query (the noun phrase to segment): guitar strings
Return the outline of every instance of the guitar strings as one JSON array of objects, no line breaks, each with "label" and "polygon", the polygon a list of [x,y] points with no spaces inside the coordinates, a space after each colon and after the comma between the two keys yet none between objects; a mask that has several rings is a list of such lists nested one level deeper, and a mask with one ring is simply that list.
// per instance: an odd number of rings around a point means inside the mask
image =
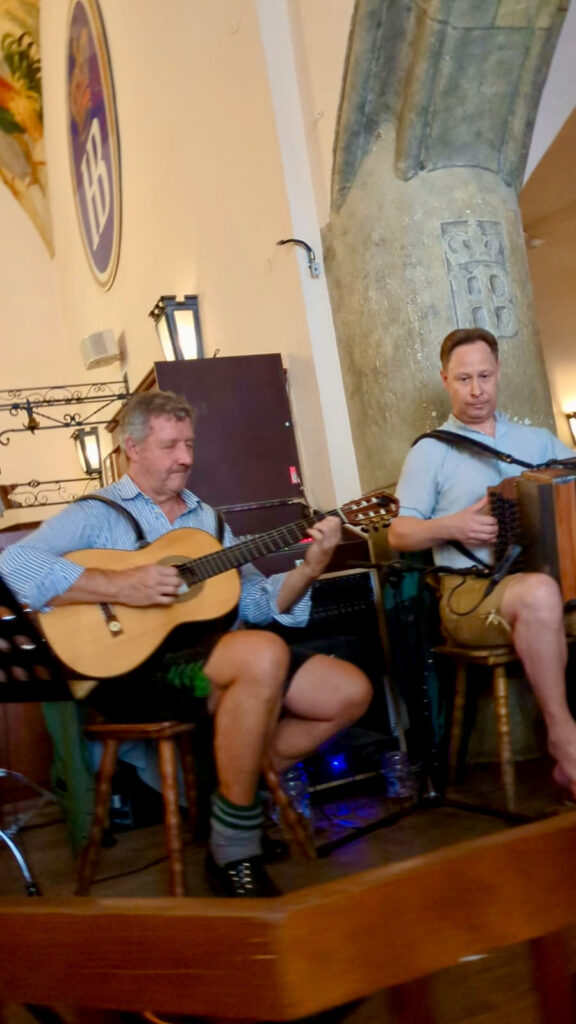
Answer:
[{"label": "guitar strings", "polygon": [[337,511],[316,514],[308,520],[303,520],[276,528],[258,537],[239,542],[231,547],[205,555],[177,567],[183,578],[189,583],[203,580],[246,563],[255,555],[264,555],[295,542],[304,536],[309,526],[329,515],[338,515]]},{"label": "guitar strings", "polygon": [[[247,539],[227,548],[194,559],[177,566],[179,573],[188,584],[199,582],[247,563],[255,556],[261,556],[281,549],[303,538],[310,526],[329,516],[338,516],[343,519],[341,509],[315,513],[308,519],[278,527],[258,536]],[[345,508],[361,508],[363,500],[369,500],[374,496],[368,495],[363,499],[347,504]]]}]

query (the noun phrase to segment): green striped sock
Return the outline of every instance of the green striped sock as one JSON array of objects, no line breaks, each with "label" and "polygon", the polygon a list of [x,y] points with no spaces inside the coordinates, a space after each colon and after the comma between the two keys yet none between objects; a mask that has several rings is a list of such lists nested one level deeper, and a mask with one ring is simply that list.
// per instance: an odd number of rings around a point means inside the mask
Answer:
[{"label": "green striped sock", "polygon": [[261,853],[261,834],[263,822],[263,814],[260,796],[250,805],[235,805],[220,793],[216,792],[212,798],[210,848],[215,861],[221,866],[232,861],[243,860]]}]

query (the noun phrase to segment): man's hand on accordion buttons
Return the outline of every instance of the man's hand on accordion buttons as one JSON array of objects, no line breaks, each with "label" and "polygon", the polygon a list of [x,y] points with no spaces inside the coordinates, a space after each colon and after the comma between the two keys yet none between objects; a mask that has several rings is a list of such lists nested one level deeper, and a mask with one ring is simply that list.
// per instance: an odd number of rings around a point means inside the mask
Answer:
[{"label": "man's hand on accordion buttons", "polygon": [[488,499],[485,495],[479,501],[465,509],[445,518],[450,521],[449,526],[451,533],[450,539],[456,540],[467,546],[491,545],[496,542],[498,531],[498,523],[496,519],[484,510],[488,507]]}]

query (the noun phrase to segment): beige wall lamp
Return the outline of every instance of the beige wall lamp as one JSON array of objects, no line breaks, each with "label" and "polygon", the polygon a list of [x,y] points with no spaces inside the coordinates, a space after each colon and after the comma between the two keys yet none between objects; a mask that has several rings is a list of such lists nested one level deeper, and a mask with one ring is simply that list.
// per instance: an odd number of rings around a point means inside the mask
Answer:
[{"label": "beige wall lamp", "polygon": [[169,361],[200,358],[204,356],[198,302],[198,297],[194,295],[185,295],[181,301],[175,295],[164,295],[158,300],[149,315],[154,321],[165,359]]},{"label": "beige wall lamp", "polygon": [[80,428],[72,435],[75,442],[78,456],[83,472],[87,475],[93,477],[101,475],[101,454],[100,450],[98,428],[94,426]]}]

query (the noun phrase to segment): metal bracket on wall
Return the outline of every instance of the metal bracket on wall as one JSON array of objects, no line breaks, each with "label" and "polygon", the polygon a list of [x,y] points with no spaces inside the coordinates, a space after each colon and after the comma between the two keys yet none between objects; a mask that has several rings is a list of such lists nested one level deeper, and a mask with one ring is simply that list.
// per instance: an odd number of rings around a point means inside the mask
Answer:
[{"label": "metal bracket on wall", "polygon": [[93,477],[81,477],[58,480],[33,480],[0,486],[0,503],[5,509],[43,507],[68,504],[87,494],[101,486],[101,475]]},{"label": "metal bracket on wall", "polygon": [[284,245],[290,243],[300,246],[306,250],[308,259],[308,266],[310,271],[311,277],[316,278],[320,277],[321,273],[319,262],[318,262],[313,248],[308,243],[303,240],[294,238],[289,238],[287,239],[280,240],[275,244],[280,245]]},{"label": "metal bracket on wall", "polygon": [[[68,428],[77,428],[87,424],[93,426],[106,424],[110,418],[109,414],[104,418],[99,418],[105,409],[115,402],[124,402],[129,395],[127,376],[118,381],[49,386],[40,388],[14,388],[0,391],[0,416],[5,413],[14,417],[24,414],[25,420],[21,426],[0,430],[0,445],[7,446],[11,441],[10,435],[16,433],[26,433],[34,434],[38,431]],[[65,411],[77,406],[90,407],[88,412]]]}]

